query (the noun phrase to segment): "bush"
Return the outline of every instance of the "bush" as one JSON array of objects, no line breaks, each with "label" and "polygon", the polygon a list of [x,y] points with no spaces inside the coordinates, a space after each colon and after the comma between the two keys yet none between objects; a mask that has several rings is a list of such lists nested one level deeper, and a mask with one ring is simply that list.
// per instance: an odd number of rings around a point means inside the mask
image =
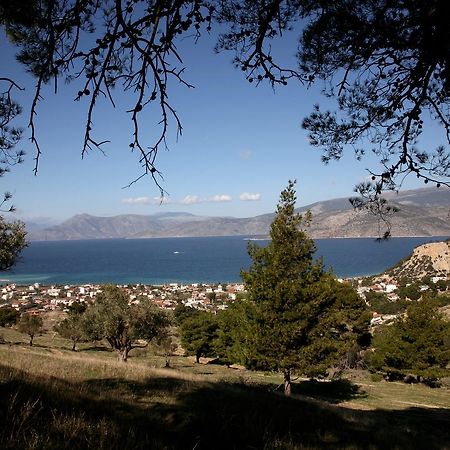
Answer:
[{"label": "bush", "polygon": [[4,308],[0,308],[0,326],[5,327],[11,326],[17,323],[18,320],[20,316],[20,313],[13,308],[11,307],[2,307]]},{"label": "bush", "polygon": [[366,299],[368,302],[372,311],[375,311],[381,314],[396,314],[405,311],[408,303],[404,300],[394,301],[390,301],[384,293],[378,293],[371,291],[366,294]]},{"label": "bush", "polygon": [[422,294],[418,285],[418,284],[413,283],[415,284],[411,284],[408,286],[400,287],[397,292],[397,293],[401,299],[405,299],[407,298],[411,300],[416,300],[420,299]]},{"label": "bush", "polygon": [[382,374],[378,373],[372,373],[371,376],[371,381],[376,382],[380,382],[384,379]]}]

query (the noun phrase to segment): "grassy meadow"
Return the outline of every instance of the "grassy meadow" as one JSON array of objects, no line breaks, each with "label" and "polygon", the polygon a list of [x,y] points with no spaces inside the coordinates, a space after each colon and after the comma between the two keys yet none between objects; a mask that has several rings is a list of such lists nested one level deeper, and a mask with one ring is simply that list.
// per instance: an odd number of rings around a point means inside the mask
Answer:
[{"label": "grassy meadow", "polygon": [[171,368],[164,368],[165,360],[151,351],[133,350],[128,363],[120,363],[113,352],[103,345],[80,344],[77,352],[70,351],[71,343],[51,333],[36,337],[33,347],[29,347],[27,337],[9,329],[0,329],[5,342],[0,345],[0,448],[5,449],[145,449],[315,449],[437,449],[450,448],[450,390],[446,387],[435,389],[422,385],[409,385],[374,380],[367,372],[349,372],[341,381],[327,382],[296,380],[291,398],[285,398],[277,388],[283,380],[279,375],[230,368],[213,364],[195,364],[193,359],[180,356],[171,357]]}]

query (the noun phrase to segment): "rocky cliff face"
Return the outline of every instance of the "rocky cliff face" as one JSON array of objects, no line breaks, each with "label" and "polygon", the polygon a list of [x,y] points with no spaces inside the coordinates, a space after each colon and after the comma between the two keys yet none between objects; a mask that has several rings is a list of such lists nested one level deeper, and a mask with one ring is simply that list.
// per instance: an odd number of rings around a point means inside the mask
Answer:
[{"label": "rocky cliff face", "polygon": [[389,271],[389,274],[395,277],[406,277],[419,279],[428,276],[450,276],[450,240],[443,242],[436,242],[425,244],[415,248],[411,256]]}]

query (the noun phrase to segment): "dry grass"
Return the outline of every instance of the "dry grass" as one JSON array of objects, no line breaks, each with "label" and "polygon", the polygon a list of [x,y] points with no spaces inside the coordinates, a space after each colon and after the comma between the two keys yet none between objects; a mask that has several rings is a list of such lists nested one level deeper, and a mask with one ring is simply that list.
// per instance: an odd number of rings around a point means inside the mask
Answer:
[{"label": "dry grass", "polygon": [[0,416],[3,427],[0,431],[0,447],[23,449],[93,448],[97,449],[156,448],[216,449],[267,448],[299,449],[310,448],[420,448],[435,449],[446,448],[450,440],[450,397],[448,389],[432,389],[425,386],[370,381],[368,374],[352,373],[349,380],[336,383],[311,382],[300,380],[295,385],[293,398],[288,399],[271,391],[282,381],[279,375],[228,369],[222,366],[194,363],[191,358],[173,357],[171,369],[162,368],[165,359],[141,351],[126,364],[119,363],[114,354],[101,346],[84,345],[82,351],[70,352],[70,343],[49,334],[36,338],[36,346],[30,347],[13,331],[4,331],[5,340],[15,343],[0,345]]}]

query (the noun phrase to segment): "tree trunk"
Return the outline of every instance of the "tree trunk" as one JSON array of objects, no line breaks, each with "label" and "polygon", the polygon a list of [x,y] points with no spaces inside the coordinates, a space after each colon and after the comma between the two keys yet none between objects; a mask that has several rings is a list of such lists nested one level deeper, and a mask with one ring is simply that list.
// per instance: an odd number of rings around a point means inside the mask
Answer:
[{"label": "tree trunk", "polygon": [[33,341],[34,335],[30,335],[30,339],[29,344],[31,347],[33,345]]},{"label": "tree trunk", "polygon": [[76,351],[76,341],[73,341],[73,344],[72,351]]},{"label": "tree trunk", "polygon": [[126,346],[125,348],[120,349],[118,352],[119,361],[126,363],[127,361],[128,354],[129,350]]},{"label": "tree trunk", "polygon": [[290,369],[284,369],[284,393],[286,396],[290,396],[291,394],[292,387],[291,382],[291,373]]}]

